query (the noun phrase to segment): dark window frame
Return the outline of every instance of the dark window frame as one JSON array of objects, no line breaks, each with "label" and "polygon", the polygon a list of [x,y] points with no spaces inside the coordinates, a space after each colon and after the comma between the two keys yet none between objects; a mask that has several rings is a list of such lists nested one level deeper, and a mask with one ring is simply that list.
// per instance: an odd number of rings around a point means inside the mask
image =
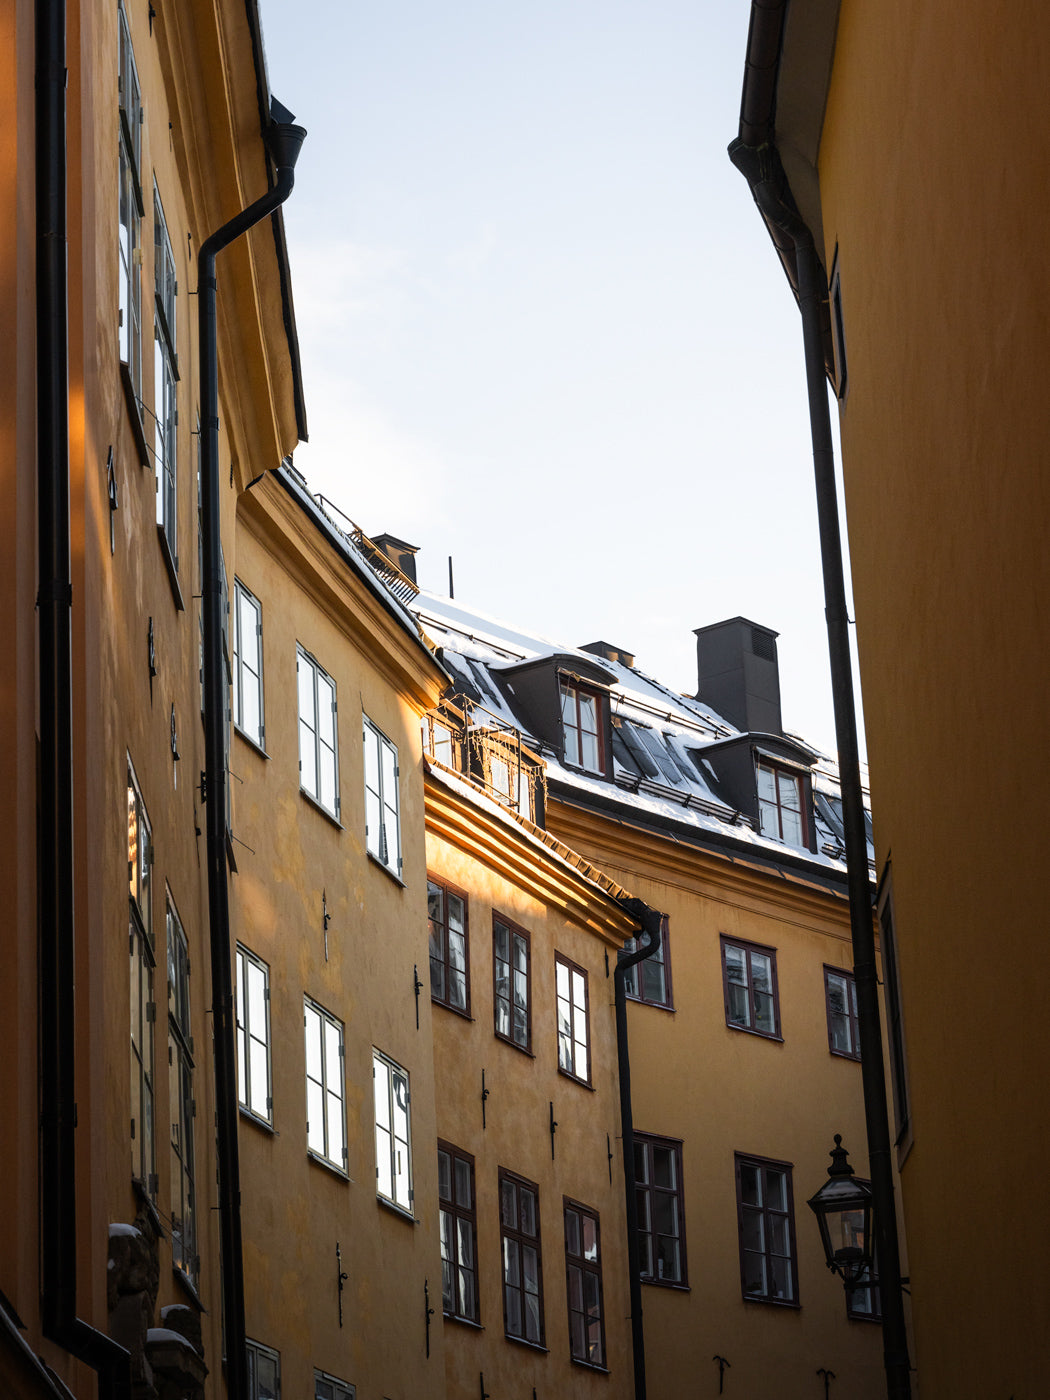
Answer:
[{"label": "dark window frame", "polygon": [[[498,1167],[498,1207],[501,1247],[501,1285],[505,1335],[507,1339],[535,1348],[546,1350],[541,1228],[538,1184],[504,1168]],[[521,1261],[521,1249],[535,1249],[536,1262],[539,1338],[535,1339],[527,1336],[526,1311],[524,1304],[526,1295],[524,1271]],[[507,1306],[509,1286],[521,1295],[522,1333],[511,1332]],[[522,1212],[520,1203],[522,1190],[531,1193],[534,1203],[535,1234],[529,1234],[521,1225]],[[504,1185],[513,1186],[515,1193],[517,1224],[513,1226],[506,1224],[504,1208]],[[516,1245],[519,1252],[515,1283],[508,1285],[508,1243]]]},{"label": "dark window frame", "polygon": [[[661,918],[661,937],[658,961],[656,955],[628,968],[625,977],[625,990],[627,998],[638,1003],[674,1012],[673,985],[669,952],[669,916],[665,914]],[[644,969],[648,966],[659,966],[662,970],[662,978],[664,986],[664,997],[658,1000],[644,993],[645,977]],[[625,952],[637,951],[637,939],[631,938],[625,945]]]},{"label": "dark window frame", "polygon": [[276,1350],[250,1338],[245,1338],[247,1371],[248,1400],[260,1400],[261,1393],[258,1367],[260,1359],[273,1363],[274,1393],[276,1400],[281,1398],[280,1353]]},{"label": "dark window frame", "polygon": [[[638,1131],[633,1134],[636,1174],[636,1200],[639,1206],[645,1201],[645,1209],[638,1212],[638,1231],[640,1250],[640,1278],[642,1282],[662,1287],[688,1288],[688,1276],[683,1168],[683,1140]],[[679,1278],[670,1278],[645,1268],[645,1261],[656,1262],[659,1251],[653,1247],[653,1241],[660,1238],[674,1239],[678,1244]],[[652,1204],[661,1195],[674,1197],[677,1228],[677,1235],[653,1230],[654,1213]],[[670,1151],[674,1162],[675,1185],[667,1188],[656,1183],[652,1169],[653,1149]],[[644,1181],[637,1169],[639,1146],[643,1149],[647,1167]]]},{"label": "dark window frame", "polygon": [[[562,746],[562,760],[569,768],[598,776],[606,776],[608,772],[608,746],[605,732],[609,706],[609,694],[599,687],[565,672],[558,672],[559,721],[561,726]],[[595,714],[597,750],[597,767],[584,763],[583,735],[590,732],[583,728],[580,710],[580,694],[590,697],[595,703]],[[575,723],[569,724],[566,720],[564,712],[564,695],[567,691],[572,693],[575,700]],[[566,735],[569,728],[575,733],[579,759],[575,761],[569,758]]]},{"label": "dark window frame", "polygon": [[[480,1326],[480,1295],[478,1275],[477,1224],[477,1200],[474,1156],[441,1138],[437,1143],[439,1156],[438,1187],[439,1221],[439,1238],[442,1251],[442,1299],[444,1316],[453,1320]],[[458,1197],[456,1170],[457,1161],[464,1164],[469,1172],[471,1201],[469,1207],[462,1204]],[[445,1241],[442,1217],[449,1216],[453,1223],[455,1248],[454,1257],[447,1261],[444,1256]],[[460,1228],[461,1223],[468,1227],[471,1242],[472,1264],[464,1264],[459,1256]],[[469,1274],[472,1280],[473,1294],[473,1313],[462,1306],[461,1272]],[[443,1269],[448,1261],[453,1274],[454,1306],[450,1309],[447,1304]],[[442,1195],[440,1158],[443,1153],[449,1157],[449,1177],[450,1195]]]},{"label": "dark window frame", "polygon": [[[525,1054],[532,1055],[532,971],[530,934],[524,929],[493,909],[493,990],[494,1034],[500,1040]],[[513,975],[515,970],[513,956],[508,964],[510,972],[507,997],[501,996],[498,987],[496,936],[497,924],[506,928],[510,937],[509,949],[513,953],[513,940],[518,937],[524,941],[525,957],[526,1013],[525,1018],[526,1036],[524,1044],[515,1037],[513,1031]],[[500,1031],[498,1019],[499,1006],[506,1001],[509,1032]]]},{"label": "dark window frame", "polygon": [[[750,1154],[736,1152],[734,1158],[740,1263],[741,1290],[744,1301],[761,1303],[777,1307],[797,1309],[801,1306],[798,1271],[798,1256],[795,1229],[792,1180],[793,1164]],[[746,1254],[760,1254],[763,1259],[767,1277],[771,1277],[770,1260],[786,1256],[773,1254],[767,1243],[770,1237],[769,1223],[772,1218],[786,1219],[789,1251],[787,1257],[791,1268],[792,1292],[790,1297],[780,1297],[768,1291],[761,1293],[747,1289]],[[762,1175],[762,1204],[757,1206],[744,1203],[741,1185],[741,1167],[756,1168]],[[767,1185],[766,1176],[767,1172],[776,1172],[785,1176],[787,1208],[784,1212],[766,1204]],[[745,1211],[762,1215],[763,1250],[745,1249]]]},{"label": "dark window frame", "polygon": [[[825,1003],[828,1029],[829,1051],[834,1056],[859,1062],[861,1058],[857,1005],[856,978],[852,971],[824,964]],[[833,1013],[831,1004],[829,979],[833,977],[842,979],[846,985],[846,1004],[845,1021],[851,1048],[847,1051],[838,1047],[834,1044],[833,1028]]]},{"label": "dark window frame", "polygon": [[[812,821],[810,819],[807,774],[786,764],[776,762],[763,754],[756,756],[755,766],[756,795],[758,800],[759,820],[759,834],[768,837],[797,850],[809,850]],[[784,810],[796,810],[781,801],[781,779],[794,783],[798,801],[798,812],[801,828],[801,839],[798,843],[784,835]],[[773,775],[776,797],[777,831],[773,832],[764,829],[762,818],[763,799],[758,785],[760,771],[765,771]]]},{"label": "dark window frame", "polygon": [[[559,1073],[588,1088],[592,1086],[592,1067],[593,1053],[590,1032],[589,978],[587,970],[560,952],[555,951],[556,1034],[557,1058]],[[563,998],[558,988],[558,967],[563,967],[567,972],[569,980],[568,1010],[569,1014],[568,1052],[571,1057],[571,1069],[562,1064],[562,1045],[566,1038],[562,1034],[559,1012]],[[576,1005],[573,980],[576,975],[582,978],[584,999],[583,1018],[583,1038],[581,1042],[577,1034],[579,1009]],[[581,1043],[587,1058],[587,1075],[578,1074],[578,1048]]]},{"label": "dark window frame", "polygon": [[891,1081],[896,1127],[895,1145],[897,1149],[899,1168],[910,1150],[913,1138],[906,1040],[896,935],[891,866],[887,861],[877,898],[887,1027],[886,1035],[891,1071]]},{"label": "dark window frame", "polygon": [[[565,1234],[566,1293],[569,1334],[570,1361],[590,1369],[607,1370],[607,1358],[601,1252],[600,1216],[598,1211],[568,1196],[563,1196],[563,1222]],[[576,1315],[581,1319],[582,1333],[585,1349],[587,1345],[587,1315],[583,1279],[588,1276],[596,1280],[597,1296],[597,1317],[600,1353],[597,1360],[590,1356],[577,1354],[574,1335],[573,1320]],[[582,1246],[584,1217],[594,1222],[595,1256],[593,1261],[587,1259]],[[571,1252],[569,1218],[570,1212],[580,1217],[579,1224],[581,1247],[578,1253]],[[581,1307],[573,1307],[573,1270],[577,1270],[581,1277]]]},{"label": "dark window frame", "polygon": [[[431,940],[429,953],[431,1001],[471,1020],[471,1000],[469,909],[469,898],[465,891],[427,872],[428,894],[428,925]],[[460,1007],[450,999],[451,976],[448,900],[449,895],[460,900],[463,908],[464,982],[465,1005]],[[436,922],[430,912],[430,895],[432,889],[441,892],[443,917],[438,926],[441,930],[441,962],[444,991],[442,995],[435,993],[435,957],[433,947],[433,929]]]},{"label": "dark window frame", "polygon": [[[852,1320],[882,1324],[881,1296],[878,1267],[878,1260],[873,1236],[872,1247],[875,1256],[872,1264],[868,1271],[868,1282],[853,1289],[845,1289],[847,1317]],[[859,1309],[856,1304],[857,1295],[867,1293],[871,1307],[866,1311]],[[856,1184],[870,1187],[870,1181],[858,1178]]]},{"label": "dark window frame", "polygon": [[[727,1028],[777,1042],[783,1041],[780,1007],[776,949],[767,945],[762,945],[723,934],[720,939],[724,1002]],[[726,953],[727,946],[746,953],[748,979],[746,984],[749,1024],[745,1025],[731,1019],[730,1002],[730,984]],[[754,982],[751,955],[755,953],[770,959],[774,1028],[771,1032],[756,1027]]]},{"label": "dark window frame", "polygon": [[196,1110],[193,1087],[194,1067],[194,1041],[191,1033],[189,980],[190,962],[187,937],[169,888],[167,892],[166,916],[168,979],[169,1075],[169,1099],[171,1126],[171,1240],[173,1265],[196,1289],[199,1273],[194,1128]]}]

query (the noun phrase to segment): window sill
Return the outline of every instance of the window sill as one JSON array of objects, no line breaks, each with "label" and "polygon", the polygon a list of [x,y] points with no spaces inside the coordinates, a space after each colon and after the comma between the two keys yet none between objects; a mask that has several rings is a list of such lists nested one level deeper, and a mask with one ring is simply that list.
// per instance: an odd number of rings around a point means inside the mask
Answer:
[{"label": "window sill", "polygon": [[607,1367],[572,1356],[570,1358],[572,1364],[590,1372],[608,1376],[611,1373]]},{"label": "window sill", "polygon": [[370,851],[367,851],[368,857],[371,862],[380,869],[396,884],[403,889],[406,888],[405,882],[396,872]]},{"label": "window sill", "polygon": [[453,1313],[443,1312],[442,1316],[445,1322],[450,1322],[470,1329],[480,1333],[485,1331],[484,1325],[476,1321],[462,1317]]},{"label": "window sill", "polygon": [[172,1271],[177,1282],[195,1307],[201,1312],[206,1311],[196,1287],[184,1271],[173,1264]]},{"label": "window sill", "polygon": [[848,1061],[857,1064],[861,1063],[861,1056],[829,1048],[829,1054],[834,1058]]},{"label": "window sill", "polygon": [[238,725],[234,724],[233,727],[234,733],[251,749],[262,758],[269,760],[270,756],[262,746],[257,741],[253,739],[243,730]]},{"label": "window sill", "polygon": [[140,1179],[132,1176],[132,1185],[136,1197],[142,1206],[151,1224],[159,1237],[167,1237],[157,1205],[149,1195]]},{"label": "window sill", "polygon": [[869,1314],[847,1312],[847,1320],[853,1322],[858,1322],[864,1324],[875,1324],[881,1326],[883,1319],[881,1313]]},{"label": "window sill", "polygon": [[561,760],[562,765],[566,770],[586,776],[603,780],[610,780],[610,774],[603,769],[590,769],[580,764],[572,763],[563,757]]},{"label": "window sill", "polygon": [[278,1135],[272,1123],[262,1117],[243,1104],[238,1104],[240,1118],[252,1123],[256,1127],[268,1134],[275,1137]]},{"label": "window sill", "polygon": [[558,1072],[562,1078],[567,1079],[581,1087],[592,1092],[596,1092],[594,1085],[590,1082],[581,1078],[559,1066]]},{"label": "window sill", "polygon": [[136,392],[132,380],[130,370],[126,362],[120,361],[120,374],[130,423],[140,464],[144,468],[150,467],[150,458]]},{"label": "window sill", "polygon": [[626,1000],[630,1003],[655,1009],[674,1014],[676,1011],[676,1006],[663,1003],[659,1003],[626,994]]},{"label": "window sill", "polygon": [[449,1011],[469,1023],[473,1023],[475,1019],[472,1015],[469,1008],[463,1009],[451,1005],[446,1001],[441,1000],[432,996],[431,999],[432,1005],[441,1007]]},{"label": "window sill", "polygon": [[185,606],[178,579],[177,566],[173,555],[171,551],[169,539],[163,525],[157,524],[157,533],[162,555],[168,575],[175,604],[178,611],[185,611]]},{"label": "window sill", "polygon": [[549,1354],[549,1350],[544,1344],[532,1342],[524,1338],[518,1337],[505,1333],[505,1339],[509,1342],[527,1349],[533,1352],[544,1354]]},{"label": "window sill", "polygon": [[338,1166],[326,1158],[308,1148],[307,1153],[308,1160],[325,1169],[342,1182],[352,1184],[352,1180],[346,1170]]},{"label": "window sill", "polygon": [[520,1045],[509,1037],[494,1029],[494,1037],[501,1042],[518,1052],[523,1054],[532,1059],[536,1058],[535,1054],[529,1047]]},{"label": "window sill", "polygon": [[377,1193],[377,1203],[387,1211],[393,1215],[412,1225],[416,1225],[420,1223],[414,1215],[403,1207]]},{"label": "window sill", "polygon": [[335,826],[337,830],[343,831],[344,827],[336,814],[326,807],[306,789],[300,786],[300,794],[308,804]]},{"label": "window sill", "polygon": [[658,1287],[663,1289],[685,1293],[691,1292],[691,1287],[685,1282],[663,1279],[651,1276],[640,1275],[640,1283]]},{"label": "window sill", "polygon": [[744,1293],[742,1297],[744,1302],[759,1304],[766,1306],[800,1312],[802,1306],[798,1300],[789,1300]]},{"label": "window sill", "polygon": [[779,1034],[773,1034],[757,1030],[753,1028],[726,1022],[727,1029],[736,1032],[745,1034],[766,1041],[783,1044],[785,1038]]}]

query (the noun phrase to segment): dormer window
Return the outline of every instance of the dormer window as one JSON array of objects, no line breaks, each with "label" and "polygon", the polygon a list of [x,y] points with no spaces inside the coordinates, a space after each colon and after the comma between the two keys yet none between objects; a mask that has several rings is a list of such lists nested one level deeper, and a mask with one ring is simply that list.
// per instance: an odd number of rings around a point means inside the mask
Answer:
[{"label": "dormer window", "polygon": [[604,774],[605,770],[602,735],[602,710],[603,698],[600,692],[573,679],[562,676],[560,682],[562,724],[564,747],[564,761],[568,764],[596,774]]},{"label": "dormer window", "polygon": [[758,761],[756,766],[759,802],[760,828],[762,834],[796,847],[806,847],[807,836],[803,802],[803,782],[798,774],[763,761]]}]

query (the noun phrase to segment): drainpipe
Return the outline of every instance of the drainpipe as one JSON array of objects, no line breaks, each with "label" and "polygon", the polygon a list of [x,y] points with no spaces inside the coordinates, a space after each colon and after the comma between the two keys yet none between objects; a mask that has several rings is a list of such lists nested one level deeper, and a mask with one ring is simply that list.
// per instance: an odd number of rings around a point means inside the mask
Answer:
[{"label": "drainpipe", "polygon": [[883,1319],[884,1358],[889,1400],[907,1400],[910,1395],[910,1364],[904,1315],[878,991],[871,890],[861,781],[833,450],[823,351],[822,308],[827,302],[827,282],[810,231],[794,205],[776,146],[770,142],[752,147],[739,138],[728,147],[731,160],[745,177],[762,215],[794,244],[803,336],[842,805],[867,1138]]},{"label": "drainpipe", "polygon": [[204,557],[203,603],[204,643],[205,804],[219,1171],[219,1208],[228,1400],[248,1400],[239,1168],[235,1024],[226,851],[226,724],[228,693],[224,668],[223,645],[216,285],[216,255],[286,201],[294,184],[294,166],[306,131],[290,123],[291,114],[272,101],[271,113],[288,121],[272,120],[264,138],[278,175],[273,188],[203,241],[198,258],[202,521]]},{"label": "drainpipe", "polygon": [[618,958],[614,971],[614,991],[620,1099],[622,1148],[626,1199],[628,1259],[635,1400],[646,1400],[646,1380],[643,1319],[633,1141],[633,1122],[626,999],[626,975],[628,970],[657,952],[661,943],[661,914],[638,899],[629,897],[620,900],[621,907],[639,922],[638,936],[647,936],[647,942],[628,955]]},{"label": "drainpipe", "polygon": [[64,0],[38,0],[36,7],[36,259],[39,750],[37,858],[38,904],[40,1271],[42,1324],[45,1335],[97,1371],[100,1400],[122,1400],[130,1395],[129,1353],[77,1315],[75,949],[73,795],[73,713],[66,214],[66,16]]}]

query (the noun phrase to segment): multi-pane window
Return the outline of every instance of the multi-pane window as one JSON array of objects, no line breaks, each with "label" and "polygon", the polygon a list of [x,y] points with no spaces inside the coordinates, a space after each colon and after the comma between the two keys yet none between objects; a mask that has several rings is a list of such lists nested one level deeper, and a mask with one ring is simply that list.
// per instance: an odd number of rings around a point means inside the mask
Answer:
[{"label": "multi-pane window", "polygon": [[408,1071],[375,1049],[373,1055],[373,1072],[374,1082],[377,1192],[379,1197],[407,1212],[411,1212],[413,1199],[410,1129],[410,1096]]},{"label": "multi-pane window", "polygon": [[794,846],[803,847],[807,844],[806,825],[803,806],[803,783],[799,775],[760,761],[756,766],[759,802],[760,827],[761,833]]},{"label": "multi-pane window", "polygon": [[396,746],[365,716],[363,729],[366,818],[366,845],[368,852],[393,874],[401,876],[401,858],[399,816],[399,771]]},{"label": "multi-pane window", "polygon": [[337,710],[335,682],[303,648],[297,648],[300,787],[334,817],[339,815],[339,806],[337,744]]},{"label": "multi-pane window", "polygon": [[565,763],[595,773],[604,773],[604,745],[602,735],[602,698],[598,692],[582,686],[579,682],[562,677],[560,681],[561,708]]},{"label": "multi-pane window", "polygon": [[235,595],[233,643],[233,720],[237,728],[258,747],[265,747],[265,734],[263,699],[262,646],[262,619],[261,604],[239,579],[235,579]]},{"label": "multi-pane window", "polygon": [[307,1120],[307,1139],[309,1151],[341,1171],[347,1170],[347,1152],[344,1074],[344,1041],[343,1024],[318,1004],[306,997],[304,1005],[306,1056]]},{"label": "multi-pane window", "polygon": [[280,1400],[280,1364],[279,1353],[257,1342],[246,1338],[248,1400]]},{"label": "multi-pane window", "polygon": [[891,878],[891,872],[888,866],[878,900],[887,1020],[887,1037],[897,1132],[896,1141],[898,1147],[905,1147],[910,1125],[910,1103],[899,969],[896,943]]},{"label": "multi-pane window", "polygon": [[132,1174],[149,1197],[155,1198],[157,1186],[155,1166],[155,1096],[154,1026],[156,1010],[153,992],[154,963],[152,929],[152,851],[151,828],[129,759],[127,767],[127,817],[129,896],[130,1049]]},{"label": "multi-pane window", "polygon": [[598,1214],[567,1198],[564,1207],[565,1240],[570,1353],[572,1360],[600,1367],[605,1367],[605,1345],[603,1311],[599,1219]]},{"label": "multi-pane window", "polygon": [[127,770],[127,815],[129,892],[132,908],[148,941],[152,943],[152,915],[151,882],[153,856],[150,824],[130,761]]},{"label": "multi-pane window", "polygon": [[142,109],[141,96],[126,13],[123,4],[118,4],[119,52],[118,100],[119,108],[119,221],[118,244],[119,266],[119,317],[118,342],[120,359],[127,367],[135,397],[141,398],[141,222],[144,212],[140,178]]},{"label": "multi-pane window", "polygon": [[856,982],[853,974],[826,967],[824,971],[829,1047],[832,1053],[854,1059],[860,1059]]},{"label": "multi-pane window", "polygon": [[155,328],[154,382],[155,464],[157,475],[157,523],[162,528],[174,566],[178,567],[177,538],[177,432],[178,418],[176,385],[179,377],[176,348],[176,296],[177,288],[174,257],[159,194],[155,187],[154,194]]},{"label": "multi-pane window", "polygon": [[467,919],[467,900],[465,894],[429,878],[428,893],[430,979],[432,999],[469,1016],[470,1006]]},{"label": "multi-pane window", "polygon": [[779,1013],[775,950],[767,947],[732,941],[723,937],[721,941],[725,1006],[727,1025],[773,1038],[780,1038]]},{"label": "multi-pane window", "polygon": [[736,1172],[742,1291],[745,1299],[797,1305],[798,1291],[795,1267],[795,1247],[791,1171],[790,1165],[736,1154]]},{"label": "multi-pane window", "polygon": [[473,1157],[447,1143],[438,1142],[438,1184],[442,1270],[442,1304],[445,1315],[476,1323],[479,1319],[479,1299],[477,1278],[476,1219],[476,1204]]},{"label": "multi-pane window", "polygon": [[684,1226],[682,1171],[682,1146],[680,1142],[639,1133],[634,1134],[634,1158],[641,1278],[647,1282],[684,1285],[687,1281]]},{"label": "multi-pane window", "polygon": [[499,1175],[500,1212],[505,1332],[507,1336],[542,1346],[544,1342],[544,1324],[538,1188],[535,1184],[501,1169]]},{"label": "multi-pane window", "polygon": [[494,1028],[497,1036],[529,1052],[531,1047],[530,980],[530,955],[528,934],[494,914],[493,924]]},{"label": "multi-pane window", "polygon": [[193,1281],[197,1278],[194,1136],[195,1103],[193,1093],[193,1041],[190,1028],[190,1004],[189,989],[190,963],[186,938],[177,913],[169,897],[167,914],[169,1104],[172,1130],[171,1232],[173,1263]]},{"label": "multi-pane window", "polygon": [[[628,998],[656,1006],[673,1009],[673,1000],[669,951],[669,921],[665,914],[661,921],[660,947],[647,958],[627,969],[625,976],[625,990]],[[625,943],[624,950],[627,955],[637,950],[637,939],[631,938]]]},{"label": "multi-pane window", "polygon": [[236,952],[236,1005],[239,1103],[242,1108],[269,1125],[273,1120],[270,1049],[269,967],[247,949],[238,944]]},{"label": "multi-pane window", "polygon": [[314,1370],[314,1400],[355,1400],[357,1390],[354,1386],[320,1370]]},{"label": "multi-pane window", "polygon": [[560,1071],[585,1083],[590,1083],[588,1004],[587,973],[560,955],[556,955],[556,983],[558,1062]]}]

